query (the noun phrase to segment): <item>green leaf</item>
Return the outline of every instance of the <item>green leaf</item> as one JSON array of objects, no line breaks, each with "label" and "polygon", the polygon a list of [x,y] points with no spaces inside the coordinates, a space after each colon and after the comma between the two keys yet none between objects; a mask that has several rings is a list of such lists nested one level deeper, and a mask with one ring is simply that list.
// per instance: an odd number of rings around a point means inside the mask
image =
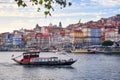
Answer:
[{"label": "green leaf", "polygon": [[38,5],[37,1],[36,3],[35,1],[35,5]]},{"label": "green leaf", "polygon": [[51,7],[51,5],[46,4],[44,5],[46,9],[50,9]]},{"label": "green leaf", "polygon": [[43,0],[39,0],[39,4],[43,5],[41,4],[43,4]]},{"label": "green leaf", "polygon": [[44,13],[46,17],[47,15],[51,16],[51,15],[50,11],[45,11]]},{"label": "green leaf", "polygon": [[18,3],[17,3],[18,7],[22,4]]},{"label": "green leaf", "polygon": [[[51,7],[55,4],[58,4],[60,7],[62,9],[68,5],[69,6],[73,5],[71,4],[73,3],[66,1],[68,0],[28,0],[31,4],[33,6],[38,5],[38,7],[37,11],[39,12],[41,9],[41,7],[43,7],[49,11],[45,11],[44,14],[46,15],[50,15],[51,17],[51,13],[50,12],[52,8],[52,11],[54,11],[54,7]],[[13,0],[16,1],[18,6],[21,7],[19,6],[26,7],[27,7],[27,2],[26,4],[25,0]]]},{"label": "green leaf", "polygon": [[46,2],[50,0],[44,0]]},{"label": "green leaf", "polygon": [[37,0],[32,0],[30,1],[35,2]]},{"label": "green leaf", "polygon": [[26,7],[27,5],[25,3],[21,6]]},{"label": "green leaf", "polygon": [[39,7],[37,11],[39,12],[41,9]]},{"label": "green leaf", "polygon": [[19,7],[22,6],[23,2],[22,0],[19,0],[17,3]]},{"label": "green leaf", "polygon": [[45,11],[44,14],[47,15],[48,15],[49,11]]}]

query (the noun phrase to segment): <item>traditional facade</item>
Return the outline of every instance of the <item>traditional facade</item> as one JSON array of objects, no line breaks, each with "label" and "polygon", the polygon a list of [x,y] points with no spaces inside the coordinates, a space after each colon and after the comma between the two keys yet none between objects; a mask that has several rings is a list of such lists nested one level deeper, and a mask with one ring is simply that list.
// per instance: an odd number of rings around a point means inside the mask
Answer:
[{"label": "traditional facade", "polygon": [[116,40],[116,36],[115,29],[108,29],[110,30],[106,30],[105,33],[105,40],[109,40],[114,41]]},{"label": "traditional facade", "polygon": [[83,38],[83,46],[87,46],[91,45],[91,28],[87,26],[82,26]]},{"label": "traditional facade", "polygon": [[3,45],[6,46],[11,46],[12,44],[12,39],[13,35],[11,33],[7,32],[6,33],[2,33],[1,36],[1,40]]},{"label": "traditional facade", "polygon": [[64,40],[65,48],[70,48],[68,49],[72,48],[72,46],[71,43],[72,45],[71,40],[71,35],[70,37],[71,30],[67,28],[64,28],[65,32]]},{"label": "traditional facade", "polygon": [[71,42],[75,47],[76,48],[81,48],[83,45],[83,39],[84,41],[83,36],[83,32],[80,30],[72,30],[70,34],[71,38]]},{"label": "traditional facade", "polygon": [[101,27],[94,25],[92,26],[91,27],[91,45],[100,45],[101,43]]},{"label": "traditional facade", "polygon": [[37,45],[37,40],[35,39],[36,35],[36,32],[33,31],[29,32],[26,36],[26,47],[33,47],[34,48],[35,47],[36,49]]},{"label": "traditional facade", "polygon": [[22,33],[18,31],[14,31],[13,36],[13,46],[16,47],[20,47],[22,43],[22,36],[23,34]]}]

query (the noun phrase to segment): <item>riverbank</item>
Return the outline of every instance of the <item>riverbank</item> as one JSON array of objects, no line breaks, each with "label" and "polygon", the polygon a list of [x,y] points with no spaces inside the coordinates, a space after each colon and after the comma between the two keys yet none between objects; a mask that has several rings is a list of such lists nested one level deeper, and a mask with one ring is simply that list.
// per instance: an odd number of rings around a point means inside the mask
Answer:
[{"label": "riverbank", "polygon": [[[107,54],[107,53],[120,54],[120,47],[99,47],[101,48],[96,48],[95,54],[96,53],[103,53]],[[12,48],[8,50],[0,50],[0,52],[25,52],[31,49],[25,48]],[[74,49],[76,50],[72,50],[71,53],[79,54],[84,53],[88,54],[92,52],[87,51],[89,50],[87,49]],[[52,52],[50,51],[40,51],[43,52]],[[69,53],[69,52],[68,51],[68,53]]]}]

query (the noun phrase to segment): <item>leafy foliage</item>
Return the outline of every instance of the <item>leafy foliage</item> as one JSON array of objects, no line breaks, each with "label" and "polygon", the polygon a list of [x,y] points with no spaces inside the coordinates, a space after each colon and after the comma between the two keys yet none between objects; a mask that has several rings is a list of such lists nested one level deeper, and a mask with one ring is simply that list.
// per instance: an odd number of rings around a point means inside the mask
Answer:
[{"label": "leafy foliage", "polygon": [[[67,5],[70,6],[72,5],[72,3],[67,1],[68,0],[28,0],[29,3],[32,3],[32,7],[33,6],[37,5],[38,7],[38,11],[37,9],[38,13],[40,11],[42,6],[45,7],[43,8],[47,10],[46,11],[44,11],[44,13],[47,17],[47,15],[51,16],[50,10],[51,12],[51,10],[54,11],[53,5],[55,4],[60,5],[60,7],[61,9],[66,7]],[[18,6],[21,7],[19,6],[26,7],[28,6],[27,2],[25,2],[25,0],[14,0],[16,1]]]},{"label": "leafy foliage", "polygon": [[110,40],[107,40],[101,43],[103,44],[101,45],[106,46],[112,46],[113,44],[114,43]]}]

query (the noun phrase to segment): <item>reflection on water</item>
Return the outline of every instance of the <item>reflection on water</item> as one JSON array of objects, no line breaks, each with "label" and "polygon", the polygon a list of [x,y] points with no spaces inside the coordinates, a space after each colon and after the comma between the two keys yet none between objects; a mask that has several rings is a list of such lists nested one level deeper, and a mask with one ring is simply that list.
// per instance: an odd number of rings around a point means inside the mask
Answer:
[{"label": "reflection on water", "polygon": [[24,73],[23,77],[24,76],[25,77],[26,76],[30,77],[29,76],[31,76],[31,78],[35,80],[36,78],[36,80],[39,79],[43,80],[41,79],[46,80],[62,80],[69,79],[69,80],[73,77],[69,78],[70,75],[71,77],[74,73],[73,72],[75,71],[73,67],[69,66],[23,66],[23,72],[28,72],[29,70],[29,74]]},{"label": "reflection on water", "polygon": [[[45,66],[23,65],[19,65],[14,62],[11,60],[11,56],[13,53],[10,52],[5,53],[0,52],[0,80],[120,80],[120,55],[118,54],[115,55],[111,54],[77,54],[71,56],[75,58],[79,60],[71,66]],[[18,55],[22,53],[14,53],[15,54]]]},{"label": "reflection on water", "polygon": [[36,68],[40,68],[53,69],[58,68],[59,69],[60,68],[69,69],[73,69],[75,68],[70,65],[66,65],[62,66],[58,65],[57,67],[57,65],[53,66],[39,65],[21,65],[25,68],[27,68],[31,69]]}]

